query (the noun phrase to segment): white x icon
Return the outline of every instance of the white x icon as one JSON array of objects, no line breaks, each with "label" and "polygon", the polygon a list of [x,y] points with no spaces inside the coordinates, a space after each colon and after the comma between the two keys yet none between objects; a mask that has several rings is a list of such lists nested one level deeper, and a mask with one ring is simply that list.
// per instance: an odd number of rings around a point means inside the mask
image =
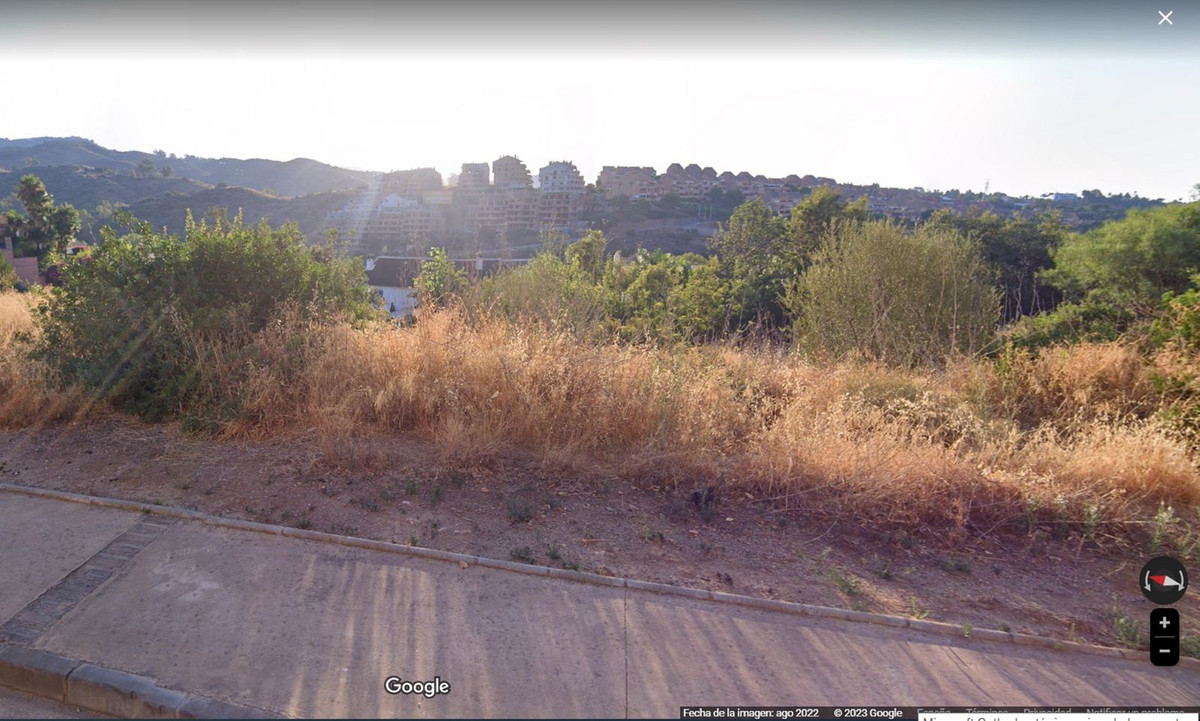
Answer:
[{"label": "white x icon", "polygon": [[1173,10],[1169,11],[1164,14],[1161,10],[1157,12],[1160,14],[1161,18],[1158,25],[1162,25],[1164,21],[1165,22],[1170,25],[1173,25],[1173,21],[1170,20],[1170,16],[1173,14]]}]

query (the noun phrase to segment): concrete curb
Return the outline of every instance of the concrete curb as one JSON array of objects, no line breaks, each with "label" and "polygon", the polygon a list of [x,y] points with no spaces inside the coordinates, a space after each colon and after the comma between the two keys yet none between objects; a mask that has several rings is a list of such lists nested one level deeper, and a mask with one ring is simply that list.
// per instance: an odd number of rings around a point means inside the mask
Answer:
[{"label": "concrete curb", "polygon": [[[990,629],[977,629],[961,625],[747,596],[534,565],[445,551],[219,517],[185,509],[43,489],[0,482],[0,491],[194,520],[210,525],[400,554],[433,560],[465,564],[531,575],[558,578],[580,583],[639,591],[818,618],[876,624],[968,640],[979,640],[1139,661],[1147,660],[1145,650],[1109,647]],[[1200,659],[1181,657],[1178,666],[1200,671]]]},{"label": "concrete curb", "polygon": [[17,645],[0,644],[0,685],[16,689],[96,712],[123,718],[282,718],[264,710],[226,703],[203,697],[178,692],[158,686],[152,679]]}]

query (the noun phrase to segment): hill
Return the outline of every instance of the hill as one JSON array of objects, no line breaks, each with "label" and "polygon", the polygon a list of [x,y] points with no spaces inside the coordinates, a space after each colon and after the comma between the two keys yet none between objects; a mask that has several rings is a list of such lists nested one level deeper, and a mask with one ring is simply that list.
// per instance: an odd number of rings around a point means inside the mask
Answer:
[{"label": "hill", "polygon": [[180,157],[161,152],[121,151],[106,148],[84,138],[64,138],[0,139],[0,167],[16,172],[34,172],[41,175],[47,167],[66,166],[85,166],[97,169],[109,169],[128,176],[144,163],[150,163],[159,176],[168,169],[171,175],[215,185],[221,183],[269,191],[288,196],[298,196],[340,189],[352,189],[365,184],[375,173],[351,170],[304,158],[282,161],[259,159],[204,158],[190,155]]},{"label": "hill", "polygon": [[245,222],[252,223],[265,219],[273,225],[293,222],[312,240],[320,239],[324,219],[329,212],[342,208],[354,197],[355,191],[339,190],[293,198],[273,196],[253,189],[238,187],[210,187],[190,193],[169,193],[165,195],[145,198],[129,205],[133,215],[150,223],[155,229],[164,227],[172,234],[182,234],[187,210],[191,210],[196,219],[200,219],[212,208],[224,208],[232,218],[241,208]]},{"label": "hill", "polygon": [[146,198],[172,193],[187,193],[213,187],[209,184],[182,177],[135,177],[108,169],[99,169],[86,166],[54,166],[33,168],[27,171],[0,170],[0,210],[20,207],[14,192],[21,176],[28,172],[35,174],[43,181],[57,202],[73,204],[78,209],[92,211],[103,202],[128,205]]}]

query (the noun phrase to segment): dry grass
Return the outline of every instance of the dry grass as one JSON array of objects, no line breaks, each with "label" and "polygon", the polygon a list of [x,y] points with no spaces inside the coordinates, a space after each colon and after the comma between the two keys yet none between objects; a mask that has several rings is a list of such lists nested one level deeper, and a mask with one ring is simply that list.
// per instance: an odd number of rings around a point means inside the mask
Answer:
[{"label": "dry grass", "polygon": [[[1058,521],[1118,524],[1145,522],[1160,501],[1185,506],[1200,503],[1200,478],[1187,445],[1148,419],[1155,402],[1146,363],[1129,348],[1111,345],[1083,346],[1020,358],[1003,374],[992,363],[963,361],[947,371],[920,373],[858,363],[815,365],[778,352],[741,350],[719,346],[667,349],[581,345],[570,336],[498,323],[469,324],[453,311],[424,316],[412,327],[335,328],[305,335],[282,329],[260,340],[261,360],[245,378],[242,416],[225,429],[231,436],[252,437],[317,426],[327,442],[349,448],[348,436],[413,432],[437,443],[447,463],[482,463],[511,446],[538,451],[551,466],[583,473],[678,485],[720,484],[786,505],[881,523],[924,526],[962,537],[1038,508]],[[365,449],[356,455],[369,465],[372,457]]]},{"label": "dry grass", "polygon": [[77,388],[62,390],[53,388],[46,367],[26,358],[26,346],[20,339],[36,332],[33,314],[34,304],[39,301],[36,296],[11,292],[0,292],[0,428],[28,428],[72,418],[86,406],[84,394]]},{"label": "dry grass", "polygon": [[[217,425],[225,437],[258,438],[315,430],[328,465],[373,468],[387,462],[386,439],[410,432],[435,442],[446,464],[484,464],[512,447],[534,451],[560,471],[687,487],[713,484],[838,518],[932,530],[953,542],[1038,513],[1060,522],[1116,529],[1147,523],[1161,503],[1185,507],[1200,504],[1200,477],[1188,444],[1163,429],[1152,418],[1157,402],[1148,363],[1130,348],[1106,343],[1009,356],[1001,363],[963,360],[942,372],[913,372],[860,363],[814,364],[781,352],[714,346],[674,349],[581,344],[571,336],[497,321],[469,323],[455,311],[423,315],[413,326],[325,327],[283,323],[255,337],[253,354],[209,348],[201,375],[209,380],[209,396],[237,400],[237,412]],[[0,298],[0,311],[18,319],[0,326],[5,388],[20,380],[29,390],[0,392],[0,418],[13,425],[26,411],[59,397],[40,389],[41,371],[12,356],[11,329],[29,329],[28,311],[10,296]]]}]

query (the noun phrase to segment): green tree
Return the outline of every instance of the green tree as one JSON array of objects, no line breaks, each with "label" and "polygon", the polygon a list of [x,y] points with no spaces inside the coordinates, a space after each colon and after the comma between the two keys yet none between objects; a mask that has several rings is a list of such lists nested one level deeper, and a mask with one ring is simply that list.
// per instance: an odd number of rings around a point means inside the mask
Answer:
[{"label": "green tree", "polygon": [[1053,265],[1052,252],[1063,243],[1068,233],[1057,212],[1049,212],[1035,219],[1016,217],[1005,219],[993,213],[971,213],[966,216],[957,215],[943,209],[935,212],[927,222],[931,226],[951,228],[977,241],[987,262],[997,272],[997,282],[1003,293],[1003,318],[1010,320],[1053,308],[1059,295],[1052,285],[1040,281],[1040,274]]},{"label": "green tree", "polygon": [[20,250],[22,255],[36,255],[40,260],[48,255],[61,253],[67,244],[74,240],[81,226],[78,212],[69,204],[56,206],[42,181],[35,175],[25,175],[19,181],[17,194],[26,212],[26,219],[16,219],[16,225],[21,231],[21,246],[15,250]]},{"label": "green tree", "polygon": [[466,274],[451,261],[443,248],[435,247],[430,249],[427,259],[423,263],[420,271],[414,282],[414,291],[419,303],[425,305],[445,306],[451,298],[458,295],[465,289],[467,280]]},{"label": "green tree", "polygon": [[148,178],[157,175],[157,171],[155,165],[150,159],[148,158],[141,160],[133,170],[132,174],[136,177]]},{"label": "green tree", "polygon": [[724,328],[728,291],[727,287],[720,277],[719,259],[711,258],[704,262],[691,263],[687,267],[683,283],[672,290],[668,303],[674,316],[678,332],[685,339],[691,340],[716,337]]},{"label": "green tree", "polygon": [[604,269],[604,260],[607,241],[602,231],[593,230],[567,247],[565,253],[566,261],[570,264],[575,266],[594,281],[598,280]]},{"label": "green tree", "polygon": [[1187,205],[1172,205],[1149,209],[1131,209],[1123,220],[1111,221],[1088,233],[1069,236],[1053,254],[1054,268],[1043,275],[1046,279],[1074,298],[1081,298],[1097,292],[1125,299],[1129,302],[1157,307],[1158,301],[1166,291],[1182,292],[1188,288],[1191,275],[1200,270],[1200,202]]},{"label": "green tree", "polygon": [[720,227],[711,240],[711,246],[719,260],[722,276],[729,286],[729,316],[732,328],[739,329],[749,323],[764,320],[773,324],[782,319],[782,309],[777,302],[783,292],[783,284],[792,269],[785,266],[781,259],[781,249],[787,237],[785,222],[767,207],[762,198],[741,204],[733,213],[727,225]]},{"label": "green tree", "polygon": [[786,302],[794,317],[793,333],[799,345],[809,351],[827,352],[837,356],[856,354],[900,365],[937,364],[955,352],[972,353],[980,350],[995,329],[999,310],[999,295],[989,283],[989,274],[976,243],[945,227],[923,226],[910,233],[892,221],[871,221],[861,224],[840,224],[826,234],[809,267],[790,289]]},{"label": "green tree", "polygon": [[843,221],[862,222],[869,218],[869,210],[865,196],[848,205],[841,200],[840,194],[826,186],[821,186],[793,208],[787,223],[787,231],[797,252],[806,253],[815,248],[823,236],[835,222]]},{"label": "green tree", "polygon": [[1200,269],[1200,202],[1187,205],[1172,205],[1149,209],[1131,209],[1123,220],[1111,221],[1092,231],[1067,236],[1060,247],[1052,253],[1055,266],[1037,275],[1041,280],[1058,288],[1067,299],[1051,312],[1024,319],[1013,326],[1012,337],[1018,345],[1035,346],[1082,340],[1112,340],[1131,330],[1142,330],[1160,311],[1164,294],[1185,292],[1189,287],[1191,276]]}]

